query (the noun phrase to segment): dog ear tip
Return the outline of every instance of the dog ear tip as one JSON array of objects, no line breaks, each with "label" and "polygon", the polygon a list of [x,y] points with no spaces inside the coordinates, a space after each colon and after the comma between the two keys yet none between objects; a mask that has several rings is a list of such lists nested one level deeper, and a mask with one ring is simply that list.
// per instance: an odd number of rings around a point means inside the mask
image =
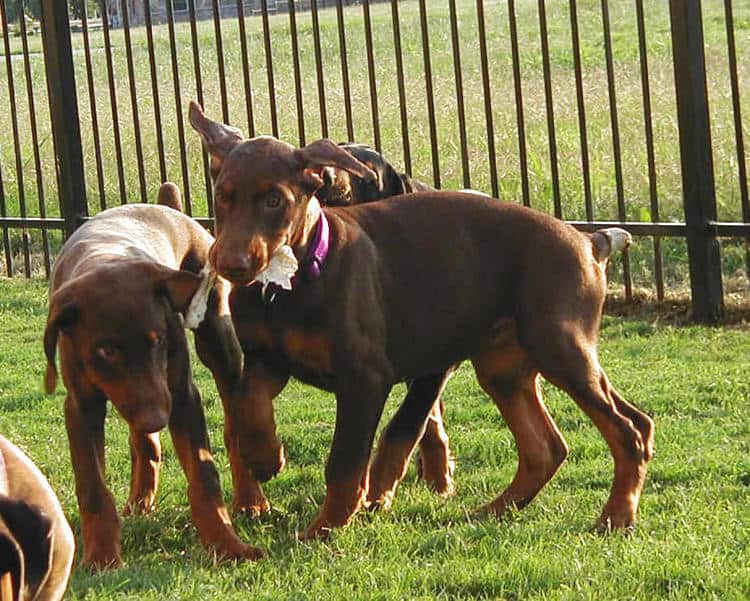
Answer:
[{"label": "dog ear tip", "polygon": [[191,99],[188,112],[189,122],[190,120],[191,124],[195,124],[200,118],[205,116],[205,115],[201,106],[197,101]]}]

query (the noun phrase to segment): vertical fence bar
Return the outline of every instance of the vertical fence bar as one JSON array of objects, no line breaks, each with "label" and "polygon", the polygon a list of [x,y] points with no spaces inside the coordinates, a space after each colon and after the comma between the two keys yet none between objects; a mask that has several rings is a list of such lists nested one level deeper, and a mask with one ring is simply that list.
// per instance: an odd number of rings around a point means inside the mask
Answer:
[{"label": "vertical fence bar", "polygon": [[563,218],[562,211],[560,193],[557,148],[551,75],[545,0],[539,0],[538,5],[542,61],[544,80],[545,103],[547,119],[548,138],[554,209],[555,217]]},{"label": "vertical fence bar", "polygon": [[[104,182],[104,176],[101,143],[99,134],[98,113],[96,101],[96,93],[94,84],[93,71],[89,33],[88,26],[88,2],[83,2],[82,34],[84,43],[84,51],[86,68],[88,92],[92,125],[92,131],[94,144],[96,171],[97,181],[99,196],[99,205],[101,210],[106,209],[106,192]],[[106,18],[105,14],[102,18]]]},{"label": "vertical fence bar", "polygon": [[519,51],[515,7],[515,0],[508,0],[508,14],[511,46],[517,126],[519,149],[519,164],[521,175],[522,201],[525,206],[530,206],[530,197],[527,155],[525,132],[525,125]]},{"label": "vertical fence bar", "polygon": [[[0,1],[0,15],[2,19],[3,37],[11,117],[12,133],[15,157],[19,207],[20,215],[23,219],[27,216],[23,170],[23,161],[19,136],[15,90],[12,62],[12,57],[10,48],[8,24],[6,12],[5,3]],[[26,277],[31,277],[30,248],[29,230],[22,228],[22,250],[24,261],[24,270]]]},{"label": "vertical fence bar", "polygon": [[408,119],[404,80],[404,74],[402,50],[401,45],[400,22],[397,0],[391,0],[391,5],[392,19],[397,76],[402,137],[405,172],[411,176],[412,172],[410,144],[409,138]]},{"label": "vertical fence bar", "polygon": [[[241,47],[243,76],[246,110],[248,129],[248,136],[255,137],[254,111],[253,108],[253,93],[251,85],[250,71],[248,57],[248,49],[245,18],[244,7],[244,0],[236,0],[237,12]],[[294,0],[290,0],[292,8]],[[297,32],[292,32],[295,37]]]},{"label": "vertical fence bar", "polygon": [[103,16],[102,20],[109,91],[113,130],[113,139],[115,147],[115,155],[121,204],[127,203],[127,198],[126,185],[124,175],[124,165],[120,132],[117,99],[114,77],[114,73],[112,57],[112,50],[107,5],[106,0],[100,0],[100,9]]},{"label": "vertical fence bar", "polygon": [[[30,65],[27,32],[23,10],[18,21],[20,21],[26,89],[29,106],[29,115],[32,139],[39,213],[41,218],[46,218],[46,206],[40,155],[40,148],[36,116],[36,112],[32,78]],[[43,228],[41,232],[45,274],[49,278],[51,269],[48,233]]]},{"label": "vertical fence bar", "polygon": [[362,0],[366,47],[371,110],[374,144],[379,153],[382,151],[377,94],[377,85],[376,81],[371,19],[370,10],[370,0]]},{"label": "vertical fence bar", "polygon": [[715,323],[721,319],[723,312],[723,293],[719,243],[707,225],[717,217],[711,143],[702,22],[700,0],[670,0],[670,12],[680,145],[682,178],[691,282],[693,317],[700,322]]},{"label": "vertical fence bar", "polygon": [[288,8],[290,24],[290,29],[294,75],[296,107],[298,122],[298,131],[299,143],[302,148],[306,145],[303,94],[302,93],[301,68],[300,65],[298,37],[296,19],[295,0],[288,0]]},{"label": "vertical fence bar", "polygon": [[349,77],[345,26],[342,0],[336,0],[336,7],[340,52],[345,113],[348,141],[354,141],[354,135],[350,83]]},{"label": "vertical fence bar", "polygon": [[[613,156],[616,184],[616,189],[618,212],[619,221],[627,221],[626,213],[622,169],[620,136],[613,63],[609,14],[608,5],[608,0],[601,0],[602,19],[609,99],[610,105],[610,120],[612,132]],[[623,272],[626,300],[632,300],[632,284],[628,251],[624,250],[622,256]]]},{"label": "vertical fence bar", "polygon": [[[13,277],[14,270],[13,261],[12,248],[9,234],[7,226],[2,226],[3,236],[3,250],[5,259],[6,277]],[[7,218],[7,211],[4,185],[2,177],[2,170],[0,167],[0,217]]]},{"label": "vertical fence bar", "polygon": [[[750,200],[748,194],[748,187],[744,145],[738,75],[734,29],[734,21],[731,0],[724,1],[729,64],[733,109],[737,159],[738,163],[738,173],[743,221],[749,224],[750,220]],[[750,238],[746,238],[746,269],[750,276]]]},{"label": "vertical fence bar", "polygon": [[220,6],[218,0],[212,0],[212,8],[216,46],[218,73],[223,122],[229,123],[229,118],[225,70],[221,24],[221,19]]},{"label": "vertical fence bar", "polygon": [[174,23],[174,19],[173,0],[165,0],[169,40],[175,101],[176,118],[178,134],[178,141],[180,148],[180,157],[183,187],[182,194],[185,201],[185,209],[188,215],[192,215],[192,206],[190,182],[187,160],[182,100],[175,32]]},{"label": "vertical fence bar", "polygon": [[59,0],[42,0],[42,30],[47,82],[50,97],[55,99],[55,103],[50,103],[51,120],[56,156],[56,168],[61,214],[65,221],[65,232],[68,237],[78,226],[81,217],[87,215],[86,190],[76,88],[69,27],[67,2]]},{"label": "vertical fence bar", "polygon": [[[191,37],[191,42],[193,54],[194,73],[198,103],[205,108],[203,93],[202,73],[201,72],[199,47],[197,31],[197,23],[195,5],[195,0],[188,0],[188,7],[190,23]],[[213,217],[212,187],[209,169],[208,156],[205,148],[201,145],[202,158],[203,162],[204,180],[208,216]]]},{"label": "vertical fence bar", "polygon": [[491,90],[489,72],[488,54],[486,36],[486,28],[484,12],[484,0],[476,0],[478,33],[480,46],[480,55],[485,115],[487,139],[488,157],[488,164],[491,181],[491,186],[492,196],[496,198],[499,196],[498,176],[497,171],[494,126],[492,109]]},{"label": "vertical fence bar", "polygon": [[145,174],[145,165],[143,154],[137,93],[135,79],[133,58],[127,0],[121,0],[122,15],[129,85],[134,131],[136,155],[141,200],[144,204],[148,200]]},{"label": "vertical fence bar", "polygon": [[471,188],[470,170],[466,126],[466,119],[464,102],[459,34],[458,29],[458,20],[455,0],[449,0],[449,8],[453,57],[454,73],[456,93],[456,99],[458,114],[462,165],[463,183],[464,188]]},{"label": "vertical fence bar", "polygon": [[147,42],[154,109],[157,151],[159,160],[160,178],[161,183],[168,180],[164,149],[164,142],[162,130],[161,111],[155,56],[150,0],[144,0],[144,8]]},{"label": "vertical fence bar", "polygon": [[[647,155],[651,217],[653,222],[660,221],[655,160],[654,144],[651,109],[650,89],[646,42],[645,21],[643,7],[643,0],[636,0],[636,13],[638,29],[641,73],[643,97],[644,125]],[[660,302],[664,300],[663,260],[661,249],[660,237],[653,236],[654,270],[657,298]]]},{"label": "vertical fence bar", "polygon": [[328,125],[325,90],[325,84],[323,71],[318,8],[316,0],[311,0],[311,9],[316,69],[320,116],[321,122],[321,131],[324,138],[328,138]]},{"label": "vertical fence bar", "polygon": [[434,100],[433,82],[430,50],[427,13],[425,0],[419,0],[419,8],[425,80],[426,90],[427,112],[429,124],[433,177],[433,185],[439,189],[441,186],[441,180],[439,160],[439,152]]},{"label": "vertical fence bar", "polygon": [[580,47],[580,39],[578,25],[577,0],[570,0],[569,6],[570,14],[572,45],[574,61],[574,70],[576,86],[576,94],[579,129],[582,172],[586,217],[589,222],[594,220],[588,148],[587,127],[585,110]]},{"label": "vertical fence bar", "polygon": [[266,65],[269,93],[269,98],[270,112],[272,127],[272,133],[277,138],[279,134],[277,108],[275,91],[273,61],[270,29],[267,0],[261,0],[265,55],[266,59]]}]

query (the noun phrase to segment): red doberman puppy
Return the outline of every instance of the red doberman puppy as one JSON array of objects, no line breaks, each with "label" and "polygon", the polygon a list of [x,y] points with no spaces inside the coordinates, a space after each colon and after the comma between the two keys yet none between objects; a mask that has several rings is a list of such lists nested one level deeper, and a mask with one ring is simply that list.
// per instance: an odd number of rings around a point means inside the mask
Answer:
[{"label": "red doberman puppy", "polygon": [[[214,178],[217,237],[211,252],[211,264],[234,285],[230,299],[233,320],[245,357],[242,389],[229,411],[244,467],[262,480],[278,472],[283,457],[270,406],[291,375],[336,394],[337,418],[326,474],[327,493],[321,510],[301,538],[325,536],[331,528],[345,525],[365,502],[377,504],[396,488],[432,403],[404,402],[386,429],[368,473],[372,440],[389,391],[399,379],[421,380],[467,358],[473,363],[480,385],[493,398],[515,437],[519,458],[517,473],[508,488],[484,509],[496,515],[528,503],[552,477],[567,456],[567,445],[541,400],[540,374],[570,395],[596,425],[609,445],[615,463],[614,484],[597,524],[604,529],[632,526],[653,448],[653,420],[625,400],[610,383],[597,357],[597,338],[606,288],[606,262],[610,254],[629,243],[629,235],[620,229],[584,234],[545,213],[474,194],[442,192],[419,193],[344,209],[321,209],[314,193],[322,185],[321,170],[330,165],[364,178],[375,177],[367,167],[327,139],[297,149],[270,136],[244,140],[237,130],[208,119],[194,102],[189,117],[210,153]],[[301,263],[293,290],[264,295],[258,282],[278,249],[288,244]]]},{"label": "red doberman puppy", "polygon": [[[322,171],[323,186],[314,193],[323,206],[350,206],[386,199],[416,191],[433,191],[433,188],[398,171],[383,155],[367,145],[355,143],[340,143],[341,147],[375,173],[375,179],[365,179],[333,167],[326,167]],[[418,475],[434,490],[441,495],[448,496],[454,492],[453,473],[455,466],[444,425],[444,410],[440,395],[454,371],[453,367],[440,374],[435,374],[412,389],[412,383],[408,382],[410,396],[416,394],[431,395],[434,400],[423,435],[419,441],[419,450],[416,457]]]},{"label": "red doberman puppy", "polygon": [[[123,513],[151,511],[156,495],[162,455],[158,432],[168,425],[180,463],[186,473],[193,520],[204,543],[225,558],[260,558],[261,551],[239,541],[222,500],[218,474],[212,460],[200,395],[192,379],[188,347],[182,318],[196,293],[210,288],[201,275],[214,239],[191,218],[165,205],[127,205],[103,211],[80,227],[63,246],[51,276],[49,314],[43,343],[48,362],[46,388],[51,393],[56,383],[55,353],[59,343],[62,376],[66,387],[65,415],[82,524],[84,563],[101,569],[121,565],[120,540],[121,527],[113,497],[104,483],[104,420],[108,398],[130,427],[132,470],[130,497]],[[220,279],[210,291],[204,315],[196,315],[195,341],[199,358],[211,370],[224,403],[232,395],[241,374],[242,355],[228,313],[228,285]],[[243,472],[235,484],[245,496],[234,501],[240,505],[262,507],[267,504],[254,480]],[[164,202],[178,208],[178,200],[165,187],[161,195]]]},{"label": "red doberman puppy", "polygon": [[0,601],[57,601],[61,599],[67,587],[75,550],[74,536],[56,496],[43,474],[25,454],[8,440],[0,435]]}]

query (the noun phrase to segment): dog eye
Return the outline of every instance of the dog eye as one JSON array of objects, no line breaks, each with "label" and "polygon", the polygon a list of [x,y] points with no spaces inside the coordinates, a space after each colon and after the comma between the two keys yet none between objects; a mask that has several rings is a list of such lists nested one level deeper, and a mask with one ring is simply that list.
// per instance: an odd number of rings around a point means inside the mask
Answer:
[{"label": "dog eye", "polygon": [[114,346],[110,345],[100,345],[96,350],[96,354],[102,359],[107,362],[111,363],[116,361],[119,357],[119,351]]},{"label": "dog eye", "polygon": [[271,209],[275,209],[280,206],[282,202],[282,198],[278,195],[273,195],[266,197],[265,202],[265,207]]}]

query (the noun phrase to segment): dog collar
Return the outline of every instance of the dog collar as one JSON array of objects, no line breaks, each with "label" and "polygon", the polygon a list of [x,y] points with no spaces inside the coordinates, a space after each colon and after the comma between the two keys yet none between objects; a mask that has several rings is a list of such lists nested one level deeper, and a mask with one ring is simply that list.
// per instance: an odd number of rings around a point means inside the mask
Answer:
[{"label": "dog collar", "polygon": [[[300,264],[297,271],[291,278],[292,290],[302,281],[312,282],[320,278],[324,264],[330,248],[330,227],[325,214],[321,211],[320,216],[317,222],[305,255]],[[284,289],[274,282],[268,284],[263,296],[266,304],[271,304],[276,298],[279,291]]]},{"label": "dog collar", "polygon": [[292,288],[299,283],[300,277],[307,281],[313,281],[320,278],[325,260],[329,251],[330,243],[330,230],[328,221],[324,213],[321,211],[311,242],[297,272],[292,278]]}]

